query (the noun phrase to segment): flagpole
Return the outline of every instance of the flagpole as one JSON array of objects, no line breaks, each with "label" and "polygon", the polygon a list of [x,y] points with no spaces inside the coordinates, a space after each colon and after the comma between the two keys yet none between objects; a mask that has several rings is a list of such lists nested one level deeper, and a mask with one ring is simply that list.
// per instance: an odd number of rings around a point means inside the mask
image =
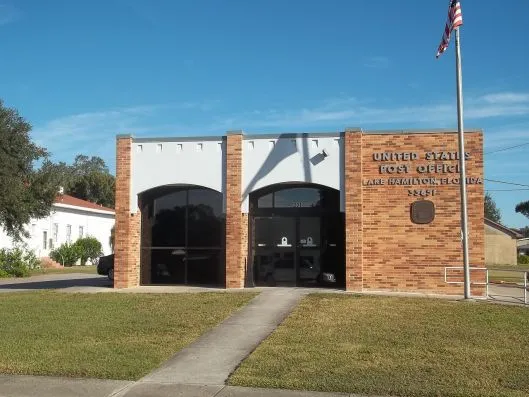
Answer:
[{"label": "flagpole", "polygon": [[460,32],[459,27],[455,29],[456,72],[457,86],[457,101],[459,149],[460,181],[461,211],[461,223],[462,243],[463,253],[464,275],[464,299],[471,299],[470,284],[469,254],[468,247],[468,229],[467,222],[468,218],[467,209],[466,178],[465,160],[464,139],[463,109],[462,86],[462,76],[460,42]]}]

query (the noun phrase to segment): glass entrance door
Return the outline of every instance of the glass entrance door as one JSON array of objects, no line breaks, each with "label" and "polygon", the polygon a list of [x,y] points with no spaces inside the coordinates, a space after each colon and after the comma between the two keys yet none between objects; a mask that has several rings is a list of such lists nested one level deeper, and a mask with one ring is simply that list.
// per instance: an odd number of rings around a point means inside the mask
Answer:
[{"label": "glass entrance door", "polygon": [[298,285],[305,286],[317,285],[321,272],[321,219],[318,217],[300,217],[298,225],[298,250],[299,262]]},{"label": "glass entrance door", "polygon": [[309,286],[318,284],[321,272],[321,221],[319,217],[254,217],[254,278],[257,285],[278,286]]},{"label": "glass entrance door", "polygon": [[284,285],[287,286],[296,286],[296,222],[295,218],[287,217],[255,217],[254,222],[254,276],[257,284],[261,285],[276,286]]}]

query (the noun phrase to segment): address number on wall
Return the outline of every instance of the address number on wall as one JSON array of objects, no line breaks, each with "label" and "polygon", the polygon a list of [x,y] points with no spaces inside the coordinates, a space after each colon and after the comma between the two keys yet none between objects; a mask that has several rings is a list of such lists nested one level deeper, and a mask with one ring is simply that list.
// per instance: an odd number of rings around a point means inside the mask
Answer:
[{"label": "address number on wall", "polygon": [[409,189],[408,192],[408,196],[419,197],[424,197],[435,196],[436,194],[436,190],[434,189]]}]

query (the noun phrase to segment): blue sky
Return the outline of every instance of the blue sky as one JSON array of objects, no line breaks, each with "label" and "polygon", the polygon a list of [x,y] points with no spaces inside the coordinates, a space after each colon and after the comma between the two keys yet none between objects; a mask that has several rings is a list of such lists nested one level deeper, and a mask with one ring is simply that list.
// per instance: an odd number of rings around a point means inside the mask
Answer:
[{"label": "blue sky", "polygon": [[[455,101],[454,42],[439,60],[434,59],[446,18],[448,0],[368,1],[340,0],[223,0],[164,0],[0,0],[0,97],[33,124],[33,138],[47,147],[55,160],[71,161],[77,153],[102,156],[114,170],[116,133],[131,133],[138,136],[221,135],[227,130],[240,129],[250,132],[339,131],[352,126],[368,129],[457,128]],[[485,153],[529,141],[529,56],[527,52],[529,1],[505,0],[500,3],[492,0],[463,0],[462,38],[465,127],[485,130]],[[528,146],[485,155],[485,178],[527,184]],[[518,202],[529,199],[529,191],[491,191],[507,226],[529,225],[528,219],[513,211]],[[518,188],[514,186],[486,182],[486,190]]]}]

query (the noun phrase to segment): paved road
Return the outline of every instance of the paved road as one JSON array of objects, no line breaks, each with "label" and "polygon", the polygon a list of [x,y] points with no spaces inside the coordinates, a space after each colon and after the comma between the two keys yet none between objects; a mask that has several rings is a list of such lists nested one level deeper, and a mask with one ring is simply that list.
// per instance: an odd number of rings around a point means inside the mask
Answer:
[{"label": "paved road", "polygon": [[[524,304],[524,290],[523,285],[489,285],[489,300],[499,303],[509,303]],[[525,299],[528,305],[529,303],[529,291],[526,291]]]},{"label": "paved road", "polygon": [[92,274],[78,273],[69,273],[67,274],[54,274],[34,276],[26,278],[6,279],[0,279],[0,293],[4,292],[15,292],[30,291],[46,289],[54,289],[62,291],[79,292],[105,290],[112,291],[112,285],[106,276],[101,276]]}]

